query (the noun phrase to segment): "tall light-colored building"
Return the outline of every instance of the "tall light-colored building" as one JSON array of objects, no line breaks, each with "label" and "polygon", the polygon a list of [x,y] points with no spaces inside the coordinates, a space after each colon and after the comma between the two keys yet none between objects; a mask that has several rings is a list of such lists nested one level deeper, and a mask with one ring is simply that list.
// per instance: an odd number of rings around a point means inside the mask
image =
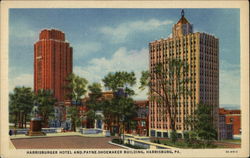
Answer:
[{"label": "tall light-colored building", "polygon": [[[183,9],[182,11],[180,20],[172,27],[172,37],[151,42],[149,45],[150,71],[152,72],[157,63],[161,63],[166,66],[168,59],[180,59],[188,63],[189,67],[187,75],[181,77],[184,78],[191,78],[191,81],[184,85],[190,90],[192,95],[181,96],[178,100],[177,115],[175,122],[176,122],[176,131],[181,134],[185,131],[191,130],[190,128],[185,122],[185,118],[194,113],[198,103],[204,103],[205,105],[213,107],[213,112],[214,126],[218,129],[218,119],[219,97],[219,40],[215,36],[205,33],[193,32],[193,25],[185,18]],[[155,101],[150,101],[149,112],[149,130],[150,136],[161,137],[170,137],[170,122],[162,113],[163,109],[159,102]],[[158,90],[162,92],[160,87],[157,87],[157,78],[151,78],[151,82],[155,84]]]}]

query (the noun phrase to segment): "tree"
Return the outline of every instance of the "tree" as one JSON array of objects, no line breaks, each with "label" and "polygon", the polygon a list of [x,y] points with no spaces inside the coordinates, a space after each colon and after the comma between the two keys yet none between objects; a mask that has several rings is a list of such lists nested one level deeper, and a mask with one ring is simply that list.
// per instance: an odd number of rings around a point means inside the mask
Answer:
[{"label": "tree", "polygon": [[174,143],[176,143],[177,139],[178,139],[178,135],[176,131],[174,130],[173,130],[170,135],[171,141]]},{"label": "tree", "polygon": [[130,119],[128,123],[129,129],[133,131],[136,130],[137,130],[137,126],[138,122],[136,120],[132,120]]},{"label": "tree", "polygon": [[[187,77],[188,71],[188,64],[183,61],[179,59],[167,59],[166,61],[160,62],[158,63],[154,66],[152,71],[142,71],[142,73],[140,81],[141,84],[140,89],[144,90],[146,88],[144,87],[149,87],[150,95],[151,100],[154,101],[161,103],[161,109],[163,109],[162,116],[163,121],[166,117],[167,117],[170,122],[170,127],[174,133],[176,129],[175,125],[176,121],[177,108],[176,107],[178,106],[181,95],[188,95],[190,94],[189,89],[185,88],[185,84],[191,80]],[[165,62],[167,64],[162,64]]]},{"label": "tree", "polygon": [[74,73],[70,74],[67,78],[68,82],[69,80],[69,85],[68,83],[67,88],[71,90],[71,94],[70,92],[68,95],[73,101],[80,102],[81,99],[83,95],[87,92],[86,87],[86,86],[88,83],[88,81],[86,79],[76,75]]},{"label": "tree", "polygon": [[134,100],[130,97],[119,96],[115,98],[114,99],[116,111],[119,117],[120,115],[121,117],[117,119],[119,120],[121,124],[120,127],[120,134],[122,130],[123,131],[123,135],[127,126],[128,132],[130,129],[130,124],[132,119],[137,116],[137,111],[138,109],[134,102]]},{"label": "tree", "polygon": [[80,123],[79,111],[77,107],[78,106],[69,106],[71,107],[67,107],[67,118],[71,120],[71,130],[76,131],[76,128]]},{"label": "tree", "polygon": [[[113,91],[114,97],[110,100],[105,101],[103,107],[103,113],[108,124],[109,125],[113,122],[118,122],[119,128],[123,127],[123,133],[125,129],[125,123],[129,121],[135,114],[136,110],[135,111],[136,108],[132,98],[131,98],[135,93],[133,89],[132,88],[136,83],[136,78],[134,72],[130,72],[130,73],[122,71],[123,72],[108,73],[110,74],[106,75],[102,81],[104,82],[104,86]],[[120,134],[121,133],[121,129],[120,128],[119,133]]]},{"label": "tree", "polygon": [[93,84],[88,86],[89,92],[90,90],[89,97],[89,98],[86,103],[88,110],[88,112],[86,114],[88,119],[93,123],[94,123],[94,120],[98,120],[102,119],[101,115],[98,115],[97,112],[98,111],[102,110],[102,102],[101,104],[102,100],[101,99],[102,95],[101,84],[94,82]]},{"label": "tree", "polygon": [[48,127],[49,118],[52,117],[53,117],[54,111],[54,106],[57,100],[56,99],[54,96],[52,91],[50,90],[39,89],[36,95],[36,102],[38,105],[39,115],[42,117],[43,127]]},{"label": "tree", "polygon": [[217,132],[215,128],[214,127],[213,123],[212,110],[212,106],[207,105],[203,104],[198,104],[198,106],[196,110],[195,111],[194,115],[189,116],[187,120],[186,119],[187,124],[188,124],[193,127],[192,133],[196,136],[196,139],[202,142],[202,146],[205,147],[206,147],[211,144],[212,140],[216,140],[217,138]]},{"label": "tree", "polygon": [[9,104],[9,118],[10,122],[14,123],[14,125],[16,128],[19,121],[20,121],[19,118],[20,110],[18,109],[20,109],[18,101],[19,99],[18,100],[18,96],[17,92],[18,94],[17,90],[18,91],[15,87],[14,92],[14,93],[9,94],[9,99],[10,97]]},{"label": "tree", "polygon": [[67,111],[67,115],[70,119],[71,117],[71,122],[72,126],[71,126],[73,131],[76,131],[76,127],[80,119],[80,117],[78,111],[77,104],[81,104],[81,99],[83,95],[87,92],[86,87],[88,82],[86,79],[76,75],[73,73],[67,77],[67,79],[69,82],[69,83],[66,88],[70,89],[71,94],[70,92],[68,95],[72,100],[75,104],[74,107],[68,107]]},{"label": "tree", "polygon": [[134,71],[129,73],[124,71],[118,71],[120,72],[111,73],[107,73],[109,74],[105,76],[103,80],[104,86],[108,88],[114,92],[116,92],[120,89],[123,89],[126,94],[130,96],[134,95],[136,93],[130,88],[136,84],[136,79]]},{"label": "tree", "polygon": [[102,112],[104,116],[103,120],[106,125],[105,128],[106,130],[110,130],[111,132],[111,125],[113,121],[113,119],[115,116],[115,111],[113,107],[114,104],[113,99],[112,97],[112,99],[108,99],[104,100],[101,102]]},{"label": "tree", "polygon": [[22,86],[24,87],[15,87],[14,92],[9,94],[10,99],[9,103],[10,119],[10,120],[14,122],[16,128],[17,124],[18,122],[19,124],[19,128],[23,128],[24,126],[26,129],[26,123],[29,119],[30,114],[33,107],[34,98],[34,94],[30,87],[26,87]]}]

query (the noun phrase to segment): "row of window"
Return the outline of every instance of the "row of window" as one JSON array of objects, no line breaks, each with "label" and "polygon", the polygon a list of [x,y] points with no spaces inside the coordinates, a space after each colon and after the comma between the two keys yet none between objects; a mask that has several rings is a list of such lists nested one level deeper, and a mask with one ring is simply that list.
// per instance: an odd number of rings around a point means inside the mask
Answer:
[{"label": "row of window", "polygon": [[[155,46],[151,46],[150,48],[150,52],[154,52],[156,51],[158,52],[162,50],[167,50],[175,48],[179,48],[179,49],[181,48],[181,44],[175,43],[177,44],[173,45],[166,43],[167,44],[158,44]],[[190,42],[190,44],[188,43],[183,43],[183,46],[187,49],[186,45],[187,46],[190,46],[192,49],[195,45],[196,47],[196,42],[194,41],[195,42]]]},{"label": "row of window", "polygon": [[[172,46],[163,45],[156,47],[151,47],[150,50],[151,54],[155,52],[161,52],[163,49],[163,51],[168,50],[170,52],[174,52],[175,49],[177,53],[180,52],[181,52],[181,48],[182,48],[184,53],[187,53],[189,48],[191,49],[191,52],[196,52],[196,48],[195,41],[193,44],[191,41],[191,45],[189,45],[184,43],[183,46],[184,47],[178,46],[180,45]],[[216,56],[218,55],[217,50],[218,50],[218,46],[216,45],[212,47],[208,46],[202,46],[201,44],[200,48],[200,52],[203,52],[207,54]],[[189,47],[186,47],[187,46]]]},{"label": "row of window", "polygon": [[[191,127],[189,125],[183,124],[185,125],[176,125],[176,129],[178,130],[182,130],[182,128],[180,127],[184,126],[184,130],[189,130]],[[152,123],[151,124],[151,128],[158,128],[158,129],[162,128],[162,125],[161,124],[157,124],[157,126],[153,126],[155,125]],[[163,129],[168,129],[168,125],[167,124],[163,124]]]},{"label": "row of window", "polygon": [[213,47],[209,48],[211,47],[200,47],[200,52],[201,56],[203,54],[205,54],[212,57],[217,57],[218,55],[218,48]]}]

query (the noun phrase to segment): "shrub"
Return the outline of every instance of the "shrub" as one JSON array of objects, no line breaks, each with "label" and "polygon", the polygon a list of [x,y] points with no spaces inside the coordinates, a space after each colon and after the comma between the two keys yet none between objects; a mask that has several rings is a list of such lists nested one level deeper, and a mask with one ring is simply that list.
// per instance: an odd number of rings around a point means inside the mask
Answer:
[{"label": "shrub", "polygon": [[123,141],[120,139],[112,139],[112,142],[118,144],[123,144]]},{"label": "shrub", "polygon": [[190,133],[186,132],[184,134],[184,142],[188,144],[190,143],[190,139],[189,134]]},{"label": "shrub", "polygon": [[176,130],[172,131],[170,135],[171,139],[171,140],[174,144],[177,140],[178,136],[176,131],[174,131]]},{"label": "shrub", "polygon": [[157,143],[160,144],[161,144],[158,138]]}]

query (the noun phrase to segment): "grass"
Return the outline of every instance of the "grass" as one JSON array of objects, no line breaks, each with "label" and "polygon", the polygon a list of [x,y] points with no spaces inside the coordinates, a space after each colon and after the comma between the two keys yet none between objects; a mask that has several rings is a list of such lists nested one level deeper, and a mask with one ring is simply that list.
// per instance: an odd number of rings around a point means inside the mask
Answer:
[{"label": "grass", "polygon": [[[14,129],[15,127],[11,125],[9,125],[9,129]],[[28,126],[25,128],[18,128],[18,127],[17,125],[16,129],[23,129],[30,128]]]},{"label": "grass", "polygon": [[[157,139],[156,141],[156,139],[151,142],[165,145],[179,148],[189,149],[200,148],[205,148],[203,147],[202,146],[202,145],[198,143],[193,143],[189,144],[185,142],[184,141],[183,139],[179,139],[174,143],[169,139],[163,139],[159,140]],[[213,144],[211,144],[206,147],[207,148],[218,148],[218,146]]]},{"label": "grass", "polygon": [[240,144],[241,143],[241,139],[230,139],[226,140],[222,140],[219,142],[232,143],[236,143]]},{"label": "grass", "polygon": [[[165,145],[179,148],[189,149],[208,148],[228,148],[228,146],[224,144],[214,144],[214,143],[204,146],[204,144],[198,142],[194,142],[189,144],[184,141],[183,139],[179,139],[174,143],[169,139],[155,139],[151,142],[163,144]],[[241,142],[241,140],[221,140],[223,141],[218,141],[218,143],[229,143],[240,144]]]}]

